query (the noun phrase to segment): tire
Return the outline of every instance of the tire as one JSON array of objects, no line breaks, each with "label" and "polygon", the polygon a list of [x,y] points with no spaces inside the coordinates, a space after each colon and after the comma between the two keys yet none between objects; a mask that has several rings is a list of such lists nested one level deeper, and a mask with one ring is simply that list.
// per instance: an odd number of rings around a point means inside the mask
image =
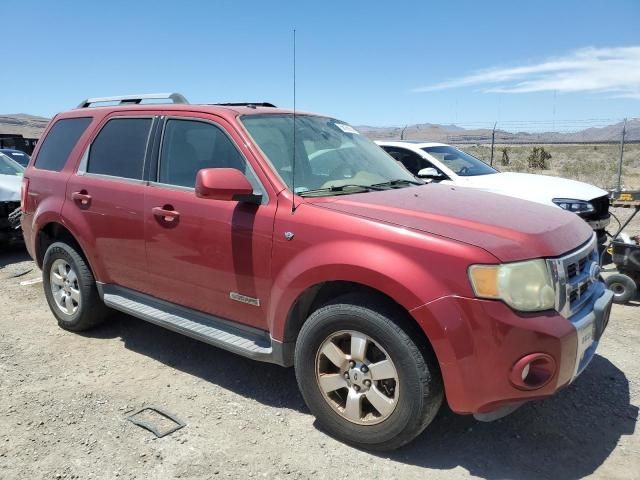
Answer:
[{"label": "tire", "polygon": [[612,274],[605,279],[605,284],[609,290],[613,291],[614,295],[613,301],[616,303],[626,303],[636,297],[637,290],[637,286],[634,280],[630,277],[624,274]]},{"label": "tire", "polygon": [[[87,263],[73,247],[65,243],[57,242],[50,245],[46,251],[43,263],[43,281],[45,296],[52,312],[56,318],[60,327],[66,330],[77,332],[89,329],[103,322],[108,315],[108,310],[99,297],[94,277]],[[70,296],[70,304],[65,300]]]},{"label": "tire", "polygon": [[[411,441],[429,425],[438,412],[443,400],[442,380],[436,359],[428,346],[418,346],[401,326],[405,320],[404,314],[391,306],[375,302],[375,297],[345,296],[315,311],[304,324],[296,342],[294,362],[298,385],[308,407],[317,420],[319,427],[337,439],[363,449],[382,451],[396,449]],[[333,351],[333,346],[341,345],[341,353],[349,352],[346,359],[354,359],[352,345],[361,344],[362,335],[367,337],[363,360],[350,368],[345,364],[341,369],[323,353]],[[324,380],[335,380],[340,385],[347,369],[350,376],[345,386],[325,394],[321,386]],[[381,366],[383,360],[390,360],[394,368],[385,370],[386,376],[375,365]],[[361,409],[351,409],[347,419],[347,402],[352,396]],[[361,375],[369,375],[369,387]],[[388,377],[392,372],[396,374],[395,380]],[[381,403],[381,394],[387,398]],[[385,407],[378,410],[374,404]],[[336,370],[328,373],[322,369]],[[338,363],[344,362],[340,356]]]}]

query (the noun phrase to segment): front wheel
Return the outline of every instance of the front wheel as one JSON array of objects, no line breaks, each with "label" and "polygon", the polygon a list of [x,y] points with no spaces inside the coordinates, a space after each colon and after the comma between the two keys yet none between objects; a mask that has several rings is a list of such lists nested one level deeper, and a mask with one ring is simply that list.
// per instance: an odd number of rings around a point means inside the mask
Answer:
[{"label": "front wheel", "polygon": [[296,375],[301,392],[310,410],[316,417],[320,426],[336,438],[362,448],[374,450],[391,450],[406,444],[422,432],[437,414],[443,398],[442,383],[436,360],[428,347],[418,345],[401,326],[402,322],[397,311],[384,305],[368,306],[376,303],[351,297],[337,301],[314,312],[304,324],[296,343],[295,360]]}]

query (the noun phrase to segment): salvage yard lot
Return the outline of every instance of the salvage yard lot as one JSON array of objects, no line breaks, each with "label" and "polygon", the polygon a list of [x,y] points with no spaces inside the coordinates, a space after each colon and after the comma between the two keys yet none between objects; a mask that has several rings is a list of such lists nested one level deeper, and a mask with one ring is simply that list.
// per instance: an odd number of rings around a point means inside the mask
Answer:
[{"label": "salvage yard lot", "polygon": [[[614,305],[610,324],[593,363],[575,383],[553,398],[523,406],[512,415],[489,425],[443,411],[427,431],[408,447],[388,454],[373,454],[343,445],[319,431],[298,393],[293,370],[254,362],[122,314],[95,330],[79,335],[58,328],[45,302],[41,284],[19,285],[23,281],[38,278],[40,273],[21,249],[3,249],[0,255],[0,379],[0,479],[73,478],[331,478],[406,479],[417,478],[552,478],[572,479],[592,475],[598,478],[640,478],[640,433],[637,427],[640,392],[640,364],[637,360],[640,341],[640,303],[627,306]],[[187,423],[186,427],[161,439],[125,420],[126,416],[147,405],[165,408]]]}]

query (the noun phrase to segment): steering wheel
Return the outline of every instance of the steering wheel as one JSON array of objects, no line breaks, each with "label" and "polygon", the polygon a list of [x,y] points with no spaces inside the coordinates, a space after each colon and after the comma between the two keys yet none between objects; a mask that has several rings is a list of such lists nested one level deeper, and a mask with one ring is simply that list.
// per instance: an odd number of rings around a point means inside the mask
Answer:
[{"label": "steering wheel", "polygon": [[458,175],[463,176],[470,174],[471,170],[467,167],[463,167],[458,171]]}]

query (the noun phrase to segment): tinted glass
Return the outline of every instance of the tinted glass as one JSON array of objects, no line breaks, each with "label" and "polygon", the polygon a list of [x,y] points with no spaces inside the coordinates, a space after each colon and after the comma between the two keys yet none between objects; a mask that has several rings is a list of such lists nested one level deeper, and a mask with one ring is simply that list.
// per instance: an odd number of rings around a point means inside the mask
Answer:
[{"label": "tinted glass", "polygon": [[[379,147],[362,135],[349,125],[338,120],[319,116],[297,115],[295,121],[295,137],[293,115],[289,114],[245,115],[241,120],[252,137],[286,184],[300,194],[317,189],[329,189],[346,185],[370,186],[388,181],[403,181],[415,183],[416,179],[404,168],[397,163]],[[292,179],[293,168],[294,140],[296,145],[295,152],[295,188]]]},{"label": "tinted glass", "polygon": [[244,173],[256,188],[252,176],[244,159],[232,142],[222,130],[212,124],[198,121],[171,119],[167,121],[164,133],[160,159],[158,181],[161,183],[194,188],[197,172],[202,169],[207,168],[235,168]]},{"label": "tinted glass", "polygon": [[69,155],[80,137],[92,121],[92,117],[81,117],[83,118],[62,119],[57,121],[51,129],[44,140],[37,157],[35,164],[37,168],[45,170],[60,171],[64,166]]},{"label": "tinted glass", "polygon": [[402,165],[414,175],[418,175],[419,171],[424,168],[433,167],[433,165],[416,153],[406,149],[389,147],[383,146],[382,148],[386,151],[397,161],[401,162]]},{"label": "tinted glass", "polygon": [[142,179],[144,159],[149,132],[152,120],[148,118],[123,118],[109,120],[91,145],[86,172],[133,179]]},{"label": "tinted glass", "polygon": [[4,154],[0,153],[0,175],[22,176],[24,169],[23,167]]},{"label": "tinted glass", "polygon": [[22,151],[5,149],[6,150],[0,150],[0,152],[4,154],[12,159],[21,165],[25,167],[27,166],[30,160],[30,156],[23,152]]},{"label": "tinted glass", "polygon": [[448,146],[436,146],[434,147],[426,147],[422,149],[441,162],[459,176],[474,176],[498,173],[498,171],[476,158],[454,147]]}]

